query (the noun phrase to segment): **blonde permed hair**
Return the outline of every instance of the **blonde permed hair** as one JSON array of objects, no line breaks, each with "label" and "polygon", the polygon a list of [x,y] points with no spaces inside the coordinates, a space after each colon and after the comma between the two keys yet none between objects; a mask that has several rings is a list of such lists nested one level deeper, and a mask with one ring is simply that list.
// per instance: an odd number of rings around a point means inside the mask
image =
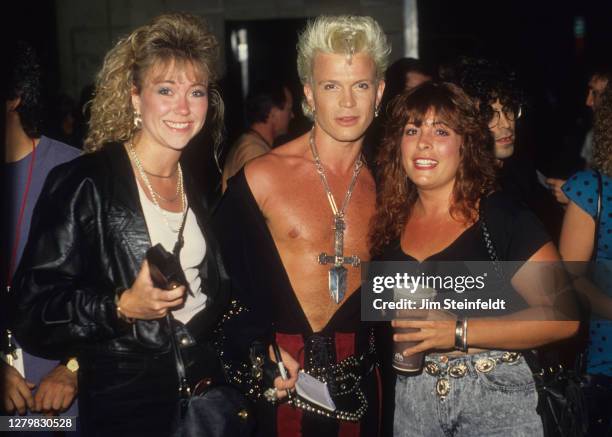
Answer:
[{"label": "blonde permed hair", "polygon": [[[297,48],[298,52],[297,63],[298,74],[303,85],[312,83],[313,69],[313,63],[315,56],[318,52],[339,54],[346,54],[348,59],[357,53],[366,52],[372,57],[376,66],[376,74],[377,80],[382,79],[388,64],[388,60],[391,49],[385,34],[380,26],[373,18],[366,16],[355,16],[343,15],[341,16],[320,16],[308,23],[306,29],[300,34]],[[312,110],[304,99],[302,106],[305,114],[312,118]]]},{"label": "blonde permed hair", "polygon": [[224,108],[222,100],[213,83],[217,77],[216,68],[219,50],[217,41],[204,21],[198,17],[182,13],[163,14],[153,20],[150,24],[140,27],[118,42],[106,55],[102,68],[97,76],[95,95],[90,103],[91,115],[88,134],[84,142],[86,151],[94,151],[100,149],[107,142],[125,142],[132,138],[137,130],[134,124],[134,110],[131,98],[133,86],[139,92],[149,68],[160,64],[168,66],[175,62],[180,64],[191,63],[198,73],[205,75],[208,79],[209,109],[206,122],[216,146],[220,143]]}]

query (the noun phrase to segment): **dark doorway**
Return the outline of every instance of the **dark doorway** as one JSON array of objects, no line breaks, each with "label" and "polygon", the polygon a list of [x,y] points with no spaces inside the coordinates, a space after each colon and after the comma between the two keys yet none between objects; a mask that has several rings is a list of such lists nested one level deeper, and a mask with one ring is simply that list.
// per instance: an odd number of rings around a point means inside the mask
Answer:
[{"label": "dark doorway", "polygon": [[288,134],[278,139],[276,143],[281,144],[296,137],[308,129],[308,122],[302,114],[300,107],[303,94],[296,67],[297,52],[296,47],[299,33],[303,30],[306,24],[306,18],[301,19],[288,19],[245,21],[226,21],[226,75],[222,81],[223,95],[226,106],[226,124],[228,145],[240,135],[245,128],[243,108],[245,95],[249,85],[261,79],[277,79],[286,83],[294,96],[294,119],[291,123]]}]

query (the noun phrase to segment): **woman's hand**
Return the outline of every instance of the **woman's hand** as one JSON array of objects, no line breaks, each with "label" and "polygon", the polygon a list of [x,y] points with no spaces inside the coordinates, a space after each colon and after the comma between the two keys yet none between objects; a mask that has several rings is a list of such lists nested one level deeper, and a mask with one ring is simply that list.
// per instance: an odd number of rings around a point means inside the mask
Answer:
[{"label": "woman's hand", "polygon": [[569,200],[565,194],[562,190],[562,186],[565,184],[566,180],[553,178],[546,178],[546,182],[552,194],[561,205],[566,206],[569,202]]},{"label": "woman's hand", "polygon": [[147,261],[145,260],[132,286],[121,294],[118,304],[121,312],[125,317],[144,320],[150,320],[162,318],[167,314],[169,310],[180,305],[184,302],[185,286],[180,286],[171,290],[164,290],[155,287],[151,279],[149,268]]},{"label": "woman's hand", "polygon": [[[277,395],[279,400],[287,396],[287,392],[294,389],[296,383],[298,378],[299,364],[291,355],[282,348],[279,347],[283,364],[287,372],[288,380],[283,380],[280,376],[275,378],[274,385],[277,391]],[[270,346],[270,357],[272,361],[276,362],[273,351],[272,346]]]},{"label": "woman's hand", "polygon": [[[414,354],[431,350],[454,350],[455,338],[456,316],[445,311],[429,310],[428,320],[405,320],[397,319],[392,321],[392,325],[394,329],[393,340],[396,342],[417,342],[413,346],[409,347],[402,352],[403,356],[409,356]],[[417,329],[417,331],[404,333],[398,332],[405,328]]]}]

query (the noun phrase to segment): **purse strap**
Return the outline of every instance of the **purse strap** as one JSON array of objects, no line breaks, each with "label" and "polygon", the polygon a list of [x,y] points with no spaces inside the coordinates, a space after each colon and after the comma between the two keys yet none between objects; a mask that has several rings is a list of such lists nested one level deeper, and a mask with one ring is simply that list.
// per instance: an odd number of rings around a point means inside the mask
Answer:
[{"label": "purse strap", "polygon": [[[175,364],[179,383],[179,394],[181,398],[189,398],[191,395],[191,389],[188,383],[184,361],[173,328],[173,322],[174,318],[171,312],[168,312],[165,317],[166,322],[170,333],[170,338],[171,346],[175,360]],[[188,213],[188,205],[186,205],[182,220],[177,237],[177,241],[173,249],[173,254],[179,261],[180,266],[180,252],[184,245],[184,240],[183,235]]]},{"label": "purse strap", "polygon": [[[485,209],[486,198],[482,197],[480,201],[479,208],[479,221],[482,235],[489,257],[498,276],[502,281],[506,278],[491,234],[486,219]],[[530,369],[534,375],[543,375],[543,369],[541,362],[540,355],[537,350],[533,349],[534,350],[525,350],[521,351]],[[536,382],[542,381],[540,379],[536,378]]]},{"label": "purse strap", "polygon": [[487,198],[484,197],[480,199],[479,206],[479,223],[482,237],[490,259],[497,274],[500,280],[503,280],[505,277],[501,263],[486,220],[485,205]]},{"label": "purse strap", "polygon": [[171,345],[175,359],[176,370],[179,382],[179,394],[181,398],[189,398],[191,395],[191,389],[189,386],[186,374],[185,366],[179,346],[176,340],[175,335],[173,328],[173,319],[172,315],[168,312],[165,319],[170,331],[170,337]]},{"label": "purse strap", "polygon": [[[530,349],[521,351],[530,369],[536,378],[536,383],[539,387],[543,382],[542,378],[546,375],[547,371],[556,371],[561,369],[552,368],[548,365],[557,361],[558,354],[552,350],[548,349],[541,351],[534,349]],[[487,225],[485,210],[485,198],[480,200],[479,211],[479,216],[481,232],[490,260],[494,263],[494,268],[501,280],[505,278],[501,262],[498,256],[492,236]],[[573,366],[573,371],[577,374],[581,374],[585,365],[585,354],[579,352]],[[599,190],[599,195],[596,226],[596,235],[598,235],[600,215],[601,215],[601,204],[602,190],[600,185]],[[599,175],[599,182],[601,185],[601,175]],[[550,361],[550,363],[544,363],[544,361]]]},{"label": "purse strap", "polygon": [[598,194],[597,207],[595,219],[595,228],[593,244],[593,251],[591,257],[591,261],[595,261],[597,258],[600,229],[602,211],[603,195],[603,187],[602,176],[599,171],[595,170],[597,178],[598,188]]}]

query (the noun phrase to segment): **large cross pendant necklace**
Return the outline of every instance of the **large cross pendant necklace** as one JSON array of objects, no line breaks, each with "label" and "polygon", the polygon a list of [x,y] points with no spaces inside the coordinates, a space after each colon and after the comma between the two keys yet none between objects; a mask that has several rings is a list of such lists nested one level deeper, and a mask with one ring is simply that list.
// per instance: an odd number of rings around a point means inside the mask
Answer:
[{"label": "large cross pendant necklace", "polygon": [[325,171],[317,151],[314,140],[314,127],[310,134],[309,141],[316,168],[324,187],[334,218],[334,224],[332,228],[334,231],[334,255],[329,255],[323,251],[318,257],[318,262],[323,265],[332,264],[329,270],[329,289],[330,295],[336,304],[339,304],[345,296],[347,285],[347,269],[343,266],[348,263],[354,267],[360,266],[360,260],[358,256],[354,255],[345,257],[343,251],[343,245],[344,231],[346,227],[345,218],[345,212],[350,199],[359,174],[363,165],[360,155],[355,162],[353,170],[353,175],[346,193],[344,199],[342,206],[338,209],[335,199],[329,186]]}]

